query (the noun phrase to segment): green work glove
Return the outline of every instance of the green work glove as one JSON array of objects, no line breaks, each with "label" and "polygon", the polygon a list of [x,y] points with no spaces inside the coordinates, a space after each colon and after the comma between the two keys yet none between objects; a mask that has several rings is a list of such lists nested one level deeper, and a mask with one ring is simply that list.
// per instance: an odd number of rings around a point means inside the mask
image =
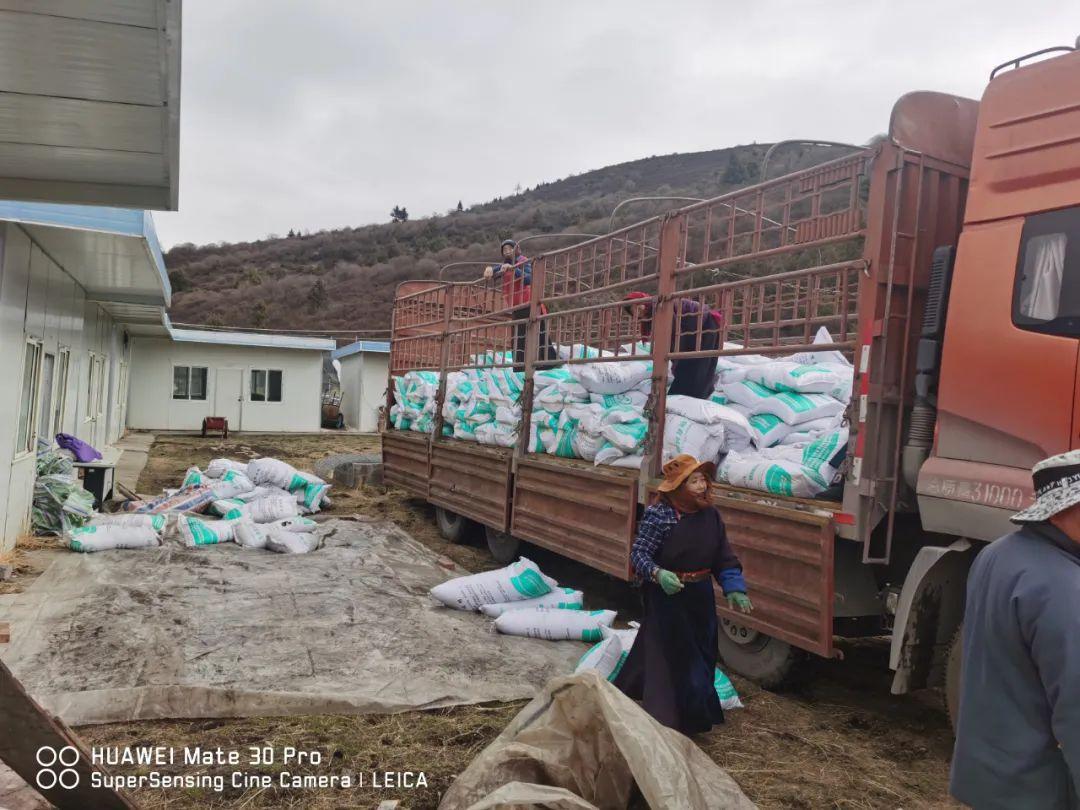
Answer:
[{"label": "green work glove", "polygon": [[745,592],[733,592],[725,595],[729,606],[733,610],[738,610],[744,613],[750,613],[753,609],[753,604]]},{"label": "green work glove", "polygon": [[668,570],[660,569],[656,575],[656,580],[667,596],[671,596],[682,590],[684,586],[676,574]]}]

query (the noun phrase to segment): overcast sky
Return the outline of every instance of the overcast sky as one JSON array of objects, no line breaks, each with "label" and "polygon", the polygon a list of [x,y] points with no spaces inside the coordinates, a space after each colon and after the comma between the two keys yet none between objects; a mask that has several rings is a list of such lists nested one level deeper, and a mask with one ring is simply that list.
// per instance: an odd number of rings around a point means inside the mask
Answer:
[{"label": "overcast sky", "polygon": [[443,213],[462,199],[467,206],[541,182],[641,157],[798,137],[860,142],[885,129],[892,102],[910,89],[935,90],[979,98],[992,66],[1028,51],[1072,43],[1080,32],[1080,4],[1074,0],[936,0],[693,2],[674,0],[428,2],[347,0],[186,0],[183,7],[180,211],[154,215],[163,244],[252,240],[298,228],[313,230],[388,221],[392,205],[406,205],[412,217]]}]

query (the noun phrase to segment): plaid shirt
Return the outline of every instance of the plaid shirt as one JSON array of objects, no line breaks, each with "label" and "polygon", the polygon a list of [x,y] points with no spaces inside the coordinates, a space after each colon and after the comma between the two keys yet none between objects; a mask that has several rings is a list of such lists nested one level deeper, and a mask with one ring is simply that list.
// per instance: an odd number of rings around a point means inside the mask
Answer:
[{"label": "plaid shirt", "polygon": [[[661,546],[679,520],[678,512],[668,503],[661,501],[646,508],[638,525],[637,535],[632,546],[630,557],[632,567],[640,580],[653,581],[656,573],[661,568],[654,561]],[[740,566],[734,566],[715,573],[724,593],[747,592],[747,586]]]},{"label": "plaid shirt", "polygon": [[637,535],[631,549],[630,559],[633,568],[640,578],[652,581],[659,567],[654,561],[656,555],[671,529],[679,520],[676,510],[667,503],[659,502],[646,508],[638,525]]}]

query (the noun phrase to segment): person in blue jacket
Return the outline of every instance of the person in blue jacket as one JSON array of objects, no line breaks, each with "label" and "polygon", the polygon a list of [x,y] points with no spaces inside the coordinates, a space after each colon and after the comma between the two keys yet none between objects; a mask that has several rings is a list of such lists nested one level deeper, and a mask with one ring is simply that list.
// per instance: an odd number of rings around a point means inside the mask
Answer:
[{"label": "person in blue jacket", "polygon": [[613,683],[631,698],[641,700],[646,711],[662,724],[686,734],[702,733],[725,719],[714,684],[717,655],[718,629],[713,579],[719,583],[730,607],[748,613],[753,610],[739,561],[732,550],[718,509],[712,504],[710,489],[716,466],[683,453],[665,464],[657,502],[645,509],[631,553],[631,563],[643,583],[644,612],[641,625],[632,649]]},{"label": "person in blue jacket", "polygon": [[977,810],[1044,810],[1080,807],[1080,537],[1080,450],[1045,458],[1033,468],[1035,504],[1011,518],[1020,528],[988,545],[978,554],[969,573],[962,636],[962,671],[950,791],[955,798]]}]

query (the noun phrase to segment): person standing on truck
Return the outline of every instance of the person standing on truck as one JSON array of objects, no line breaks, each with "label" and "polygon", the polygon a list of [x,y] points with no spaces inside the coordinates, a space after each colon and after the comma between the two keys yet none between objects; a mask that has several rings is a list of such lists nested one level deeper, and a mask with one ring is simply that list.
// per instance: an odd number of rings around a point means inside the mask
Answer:
[{"label": "person standing on truck", "polygon": [[630,562],[643,582],[644,614],[637,638],[614,684],[632,699],[639,700],[656,721],[685,734],[703,733],[725,718],[714,684],[717,659],[718,626],[712,579],[719,581],[730,607],[749,613],[752,609],[740,563],[729,545],[719,511],[711,504],[710,489],[716,466],[683,453],[665,464],[657,501],[644,511],[632,549]]},{"label": "person standing on truck", "polygon": [[[511,318],[515,320],[526,320],[529,316],[532,285],[532,262],[521,250],[516,241],[509,239],[502,241],[500,250],[503,262],[499,267],[487,266],[482,277],[486,280],[494,278],[500,281],[505,308],[512,309]],[[514,333],[514,366],[517,371],[524,368],[527,333],[527,324],[515,324]],[[546,320],[540,322],[540,349],[538,353],[538,360],[554,359],[555,355],[547,340]],[[547,311],[542,307],[542,313]]]},{"label": "person standing on truck", "polygon": [[1047,458],[1033,467],[1035,504],[1011,518],[1021,527],[987,546],[976,557],[968,577],[962,644],[962,673],[950,791],[955,798],[975,808],[1078,808],[1080,792],[1080,450]]},{"label": "person standing on truck", "polygon": [[[677,302],[673,328],[672,345],[675,351],[686,352],[719,350],[720,344],[721,315],[703,304],[687,298],[679,298]],[[673,361],[673,381],[668,393],[708,399],[713,393],[718,356],[680,359]],[[643,340],[652,340],[653,307],[650,294],[634,290],[625,297],[626,307],[638,321],[640,333]],[[700,346],[697,340],[700,332]]]}]

